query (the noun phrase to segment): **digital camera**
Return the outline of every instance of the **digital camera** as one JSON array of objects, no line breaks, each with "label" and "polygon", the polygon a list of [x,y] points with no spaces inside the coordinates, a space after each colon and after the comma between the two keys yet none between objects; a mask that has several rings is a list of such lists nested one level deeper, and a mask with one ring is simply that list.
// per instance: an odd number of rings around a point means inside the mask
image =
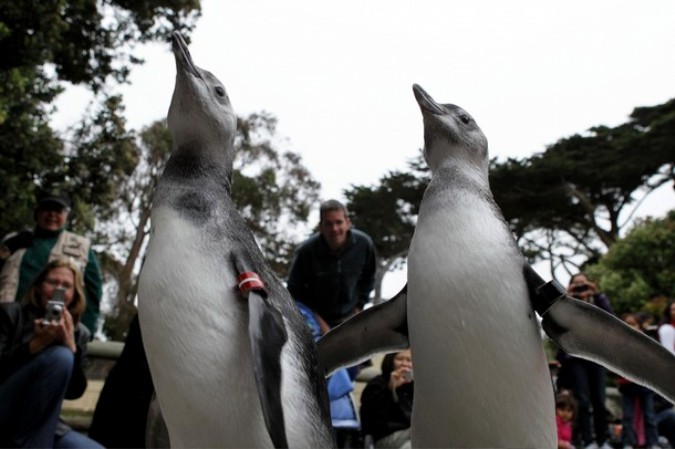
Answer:
[{"label": "digital camera", "polygon": [[65,307],[64,300],[65,294],[65,290],[61,288],[57,288],[54,292],[52,299],[47,302],[45,314],[43,320],[44,324],[54,323],[59,322],[63,314]]},{"label": "digital camera", "polygon": [[572,288],[572,291],[575,293],[580,293],[586,291],[590,289],[590,286],[587,284],[580,284],[582,285],[578,285]]}]

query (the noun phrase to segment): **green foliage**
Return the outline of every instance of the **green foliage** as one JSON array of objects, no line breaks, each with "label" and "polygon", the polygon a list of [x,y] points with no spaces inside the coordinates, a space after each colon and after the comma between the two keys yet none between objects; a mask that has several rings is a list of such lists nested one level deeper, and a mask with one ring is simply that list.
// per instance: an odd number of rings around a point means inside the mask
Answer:
[{"label": "green foliage", "polygon": [[104,86],[109,77],[118,82],[125,81],[129,73],[129,63],[140,62],[128,52],[135,43],[151,40],[167,40],[172,29],[179,29],[190,34],[200,13],[200,2],[196,0],[57,0],[53,1],[31,0],[0,0],[0,52],[3,56],[0,66],[0,73],[15,68],[40,68],[50,63],[56,75],[48,81],[53,82],[58,79],[77,84],[86,84],[97,90]]},{"label": "green foliage", "polygon": [[73,146],[66,153],[67,166],[66,185],[71,194],[74,203],[81,206],[74,209],[70,224],[71,229],[81,232],[93,230],[96,220],[106,220],[115,213],[113,206],[115,200],[120,194],[120,188],[135,169],[138,162],[138,157],[134,134],[126,130],[125,121],[122,115],[124,111],[120,97],[111,97],[106,99],[100,110],[91,118],[84,119],[73,135]]},{"label": "green foliage", "polygon": [[632,216],[631,211],[643,196],[673,179],[675,144],[675,99],[661,105],[636,108],[627,122],[613,128],[602,126],[594,127],[584,135],[577,134],[563,139],[548,147],[546,151],[523,160],[510,159],[503,163],[492,160],[490,182],[495,198],[524,252],[532,260],[550,260],[552,272],[560,266],[569,272],[576,271],[582,263],[596,260],[619,239],[621,231],[631,221],[619,222],[619,216]]},{"label": "green foliage", "polygon": [[354,226],[366,232],[374,241],[378,258],[378,266],[376,278],[375,297],[379,299],[381,295],[381,282],[385,273],[400,266],[405,261],[414,230],[421,200],[430,178],[429,172],[420,154],[418,158],[409,162],[410,172],[391,172],[382,177],[377,186],[354,186],[344,191],[349,211],[353,215],[352,220]]},{"label": "green foliage", "polygon": [[521,160],[510,158],[502,163],[493,158],[490,162],[490,184],[495,200],[499,204],[504,216],[518,239],[528,232],[543,227],[549,227],[557,229],[566,229],[574,225],[576,216],[582,211],[571,201],[567,194],[567,190],[547,168],[533,167],[533,159],[525,159]]},{"label": "green foliage", "polygon": [[302,164],[300,156],[292,152],[278,152],[274,147],[274,142],[277,122],[275,117],[263,111],[238,120],[238,134],[235,140],[237,155],[235,159],[232,186],[232,198],[239,211],[256,238],[271,267],[280,277],[284,277],[288,272],[294,249],[299,239],[298,226],[307,220],[310,210],[318,201],[320,184],[314,180],[309,172]]},{"label": "green foliage", "polygon": [[[543,152],[524,159],[510,158],[503,162],[493,159],[490,163],[490,186],[495,198],[521,249],[530,262],[548,261],[553,274],[560,266],[571,273],[578,271],[583,264],[597,261],[619,238],[620,232],[631,221],[619,222],[619,216],[631,216],[631,208],[654,189],[673,179],[675,144],[675,99],[658,106],[636,108],[627,122],[614,128],[599,126],[582,135],[578,134],[558,141]],[[412,163],[409,173],[393,172],[381,178],[376,186],[354,186],[345,191],[349,207],[355,215],[354,223],[373,236],[380,258],[380,281],[383,273],[405,260],[420,203],[429,178],[421,153]],[[638,281],[630,289],[636,297],[643,294]]]},{"label": "green foliage", "polygon": [[661,219],[648,219],[638,222],[624,238],[618,241],[600,258],[599,262],[586,268],[590,276],[598,281],[602,289],[608,294],[617,313],[632,312],[648,308],[650,298],[661,296],[675,297],[675,210],[671,210],[667,216]]},{"label": "green foliage", "polygon": [[[122,114],[124,110],[119,96],[97,95],[98,105],[85,116],[72,134],[66,137],[59,135],[48,125],[53,101],[63,90],[63,81],[82,85],[99,94],[112,84],[126,81],[132,65],[142,62],[132,54],[135,44],[152,40],[167,41],[172,30],[179,30],[188,38],[200,13],[200,0],[0,0],[0,141],[0,191],[4,192],[0,200],[3,213],[0,219],[0,236],[32,225],[36,196],[41,188],[60,188],[69,191],[73,204],[69,228],[90,235],[97,220],[103,223],[112,219],[122,198],[132,203],[127,183],[141,156],[133,133],[126,130]],[[101,232],[94,238],[98,249],[107,248],[124,239],[115,232],[108,234]],[[117,271],[110,269],[113,256],[103,252],[101,259],[118,280],[125,279],[125,264]]]},{"label": "green foliage", "polygon": [[112,282],[114,289],[111,293],[114,311],[106,316],[103,331],[112,340],[121,340],[125,338],[129,322],[136,310],[133,304],[137,289],[137,274],[140,267],[140,259],[150,231],[150,208],[154,189],[169,157],[172,145],[171,135],[163,119],[144,128],[134,142],[138,159],[133,171],[119,186],[117,197],[111,205],[111,210],[116,211],[106,220],[99,220],[97,228],[97,241],[103,250],[99,258],[104,272]]},{"label": "green foliage", "polygon": [[[108,98],[100,110],[94,112],[92,118],[85,119],[74,133],[66,147],[46,124],[40,128],[42,137],[38,139],[35,133],[30,132],[25,141],[9,140],[4,148],[0,173],[7,176],[0,177],[0,184],[9,194],[0,199],[7,212],[0,219],[0,231],[5,233],[32,225],[35,197],[42,188],[53,189],[59,188],[69,193],[73,206],[70,216],[69,228],[79,233],[87,233],[93,230],[96,218],[105,218],[112,214],[110,207],[119,192],[118,187],[133,170],[137,162],[136,148],[133,144],[133,135],[126,131],[121,114],[123,110],[119,97]],[[12,136],[20,136],[26,128],[21,125]],[[13,120],[6,123],[8,129],[17,122]]]},{"label": "green foliage", "polygon": [[[6,107],[7,116],[12,118],[0,123],[0,148],[0,190],[3,194],[0,198],[0,207],[3,211],[0,221],[0,232],[4,233],[21,228],[31,222],[36,192],[49,174],[63,172],[65,168],[61,153],[63,144],[49,126],[46,116],[37,104],[28,101],[22,104],[11,104]],[[0,74],[0,86],[4,85],[2,72]]]},{"label": "green foliage", "polygon": [[355,186],[344,192],[348,202],[348,208],[354,216],[353,221],[354,225],[368,233],[374,240],[378,256],[383,259],[398,259],[406,254],[415,227],[416,217],[419,211],[419,201],[427,184],[411,173],[391,172],[380,179],[380,185],[375,187]]},{"label": "green foliage", "polygon": [[52,1],[32,0],[0,0],[0,124],[0,191],[5,192],[0,202],[3,212],[0,222],[0,234],[31,226],[36,194],[42,188],[64,187],[74,193],[73,227],[79,231],[93,229],[94,217],[110,215],[109,207],[117,192],[116,186],[135,162],[134,150],[120,114],[123,110],[119,99],[102,95],[95,118],[86,117],[70,142],[66,143],[49,125],[53,99],[63,90],[62,82],[80,83],[97,92],[111,82],[125,82],[131,65],[141,62],[130,53],[135,43],[151,40],[166,40],[171,29],[180,29],[184,34],[191,31],[200,9],[199,0],[146,0],[138,1],[56,0]]}]

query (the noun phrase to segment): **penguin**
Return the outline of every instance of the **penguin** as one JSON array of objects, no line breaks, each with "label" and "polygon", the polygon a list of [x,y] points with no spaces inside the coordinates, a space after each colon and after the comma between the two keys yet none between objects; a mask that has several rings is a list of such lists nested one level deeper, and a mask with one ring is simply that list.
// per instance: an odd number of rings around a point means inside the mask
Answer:
[{"label": "penguin", "polygon": [[252,235],[231,200],[230,191],[237,119],[224,86],[213,74],[196,66],[182,37],[174,31],[172,41],[177,71],[175,87],[168,114],[168,124],[173,140],[172,152],[156,188],[153,199],[151,236],[139,281],[139,318],[143,341],[157,397],[172,447],[334,447],[324,375],[309,330],[290,295],[265,261]]},{"label": "penguin", "polygon": [[409,338],[415,369],[415,395],[412,420],[412,443],[417,447],[553,447],[557,445],[553,388],[537,320],[531,305],[522,269],[522,256],[492,197],[489,187],[487,139],[473,118],[461,107],[449,104],[439,105],[419,86],[415,85],[413,89],[424,119],[425,160],[433,176],[424,194],[408,257],[407,293],[416,302],[407,308]]},{"label": "penguin", "polygon": [[414,447],[555,447],[557,443],[554,415],[553,388],[535,312],[541,316],[544,331],[563,349],[573,355],[595,361],[632,380],[648,386],[675,401],[675,384],[672,380],[675,358],[664,347],[597,307],[569,297],[558,283],[544,281],[529,265],[520,252],[489,190],[487,139],[472,117],[459,106],[438,104],[418,85],[412,87],[424,119],[425,157],[433,176],[422,200],[418,222],[408,256],[408,285],[391,300],[360,313],[328,333],[318,342],[319,356],[328,371],[362,361],[377,352],[389,352],[411,347],[415,370],[415,399],[412,418],[412,443]]}]

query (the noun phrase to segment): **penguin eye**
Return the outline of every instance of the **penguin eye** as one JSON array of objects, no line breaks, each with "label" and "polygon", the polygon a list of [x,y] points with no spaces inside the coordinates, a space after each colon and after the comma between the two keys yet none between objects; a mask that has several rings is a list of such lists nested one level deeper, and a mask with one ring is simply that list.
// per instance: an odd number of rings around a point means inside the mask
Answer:
[{"label": "penguin eye", "polygon": [[216,86],[215,89],[216,92],[219,96],[223,97],[225,95],[225,91],[223,87],[220,86]]},{"label": "penguin eye", "polygon": [[464,114],[460,115],[460,120],[465,124],[469,124],[471,120],[469,116]]}]

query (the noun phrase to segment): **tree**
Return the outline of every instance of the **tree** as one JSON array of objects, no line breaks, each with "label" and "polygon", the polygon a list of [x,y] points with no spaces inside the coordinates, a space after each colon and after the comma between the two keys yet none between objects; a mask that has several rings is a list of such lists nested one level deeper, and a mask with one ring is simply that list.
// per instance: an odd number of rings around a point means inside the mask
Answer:
[{"label": "tree", "polygon": [[[115,214],[116,199],[124,193],[120,189],[138,161],[133,133],[126,130],[123,115],[124,109],[120,97],[105,94],[112,84],[126,82],[131,66],[143,62],[132,54],[135,44],[155,40],[168,40],[171,30],[180,29],[187,39],[200,13],[200,0],[90,0],[24,1],[0,0],[0,139],[2,150],[0,157],[0,190],[7,193],[0,199],[0,205],[4,212],[0,220],[1,235],[31,224],[36,195],[42,187],[59,187],[69,191],[73,200],[70,228],[81,233],[91,233],[97,220],[107,220]],[[52,101],[63,91],[65,82],[86,86],[97,95],[93,113],[87,113],[70,136],[59,135],[49,125]],[[106,247],[109,243],[100,232],[93,240],[100,243],[96,248]],[[109,258],[103,255],[104,264]]]},{"label": "tree", "polygon": [[276,117],[264,111],[238,119],[238,132],[234,143],[238,153],[234,163],[232,190],[232,197],[237,208],[251,230],[272,268],[279,277],[285,277],[289,270],[294,248],[306,229],[305,223],[312,207],[318,202],[320,185],[303,165],[299,155],[289,151],[279,152],[275,149]]},{"label": "tree", "polygon": [[[134,168],[137,161],[132,133],[127,131],[122,116],[123,108],[119,97],[108,97],[98,110],[93,110],[90,117],[84,119],[65,141],[45,127],[45,133],[52,136],[41,143],[51,142],[53,146],[44,148],[38,143],[30,150],[21,150],[22,157],[3,165],[0,171],[6,172],[7,194],[1,201],[5,201],[7,213],[0,218],[0,226],[4,233],[30,226],[33,222],[33,209],[35,205],[35,194],[42,185],[62,189],[69,192],[73,205],[69,226],[71,230],[81,233],[91,232],[96,219],[111,215],[110,206],[117,193],[117,187]],[[39,149],[45,149],[45,153],[39,153]],[[24,179],[30,174],[32,180]]]},{"label": "tree", "polygon": [[[141,62],[130,53],[136,43],[168,40],[172,31],[177,29],[190,34],[200,13],[200,2],[196,0],[67,0],[50,1],[30,0],[18,2],[11,0],[1,0],[0,5],[0,51],[3,57],[0,63],[0,72],[11,72],[15,70],[25,70],[26,79],[33,81],[36,76],[50,85],[58,86],[57,80],[89,85],[94,90],[100,90],[110,78],[122,83],[126,80],[130,70],[129,65]],[[51,74],[44,70],[49,65]]]},{"label": "tree", "polygon": [[[599,125],[584,135],[577,134],[560,140],[541,153],[522,159],[510,158],[503,162],[493,159],[490,163],[490,183],[493,194],[523,253],[531,262],[548,261],[553,275],[561,267],[570,273],[579,270],[583,264],[595,262],[619,240],[622,230],[630,224],[635,209],[649,193],[674,178],[675,130],[675,99],[658,106],[635,108],[628,121],[614,128]],[[394,172],[380,179],[376,186],[355,186],[345,191],[349,208],[356,214],[355,223],[374,237],[379,256],[378,288],[385,273],[405,260],[422,196],[430,177],[421,155],[411,163],[411,174]]]},{"label": "tree", "polygon": [[39,105],[42,87],[24,82],[20,69],[12,73],[0,72],[0,148],[0,191],[4,192],[0,197],[0,208],[3,212],[0,218],[0,235],[20,229],[32,222],[32,215],[38,189],[45,175],[53,169],[57,169],[63,165],[63,143],[49,125],[47,114]]},{"label": "tree", "polygon": [[585,268],[591,277],[596,279],[611,299],[616,313],[633,312],[649,308],[649,299],[660,296],[675,297],[675,208],[663,218],[659,219],[648,218],[637,222],[624,238],[616,242],[598,262]]},{"label": "tree", "polygon": [[401,266],[407,257],[409,245],[415,228],[420,202],[430,178],[429,171],[421,157],[409,162],[410,172],[391,172],[380,179],[378,186],[354,186],[344,191],[348,209],[354,216],[352,220],[355,226],[369,234],[374,242],[378,258],[375,287],[375,301],[382,299],[381,288],[383,279],[386,273]]},{"label": "tree", "polygon": [[[125,82],[133,64],[142,62],[131,53],[135,44],[152,40],[166,40],[173,28],[189,34],[200,12],[199,0],[87,0],[27,1],[0,0],[0,128],[0,140],[2,147],[0,159],[0,191],[7,192],[0,200],[4,212],[0,222],[0,232],[4,233],[18,229],[31,221],[36,192],[53,181],[66,185],[72,181],[70,176],[80,174],[72,170],[77,161],[73,157],[73,151],[49,125],[53,99],[63,91],[64,82],[84,85],[98,93],[108,89],[111,83]],[[99,113],[107,110],[115,114],[123,110],[118,99],[103,94],[99,98]],[[93,213],[85,217],[90,212],[76,207],[71,216],[91,231]],[[119,149],[110,143],[114,135],[109,134],[98,137],[89,136],[90,142],[108,142],[108,149]],[[100,211],[106,207],[104,200],[115,195],[108,190],[103,196],[92,198]],[[93,127],[106,134],[111,129],[94,122]],[[93,157],[92,162],[113,158],[99,153]],[[100,193],[99,185],[92,188],[91,193]],[[90,177],[89,181],[99,181],[101,177]],[[90,146],[89,155],[96,150]]]},{"label": "tree", "polygon": [[[275,148],[276,119],[269,113],[261,112],[238,119],[238,132],[234,142],[237,153],[234,163],[232,194],[233,200],[255,237],[271,266],[280,277],[285,276],[296,244],[307,219],[311,206],[317,202],[319,185],[302,164],[300,156],[289,151],[281,153]],[[142,130],[135,144],[139,159],[134,171],[119,185],[119,194],[112,209],[117,212],[99,225],[99,247],[103,248],[101,258],[104,270],[113,280],[109,294],[115,309],[105,318],[104,331],[112,340],[124,340],[130,318],[137,312],[134,304],[142,255],[148,240],[153,192],[171,152],[171,137],[165,121],[161,119]]]},{"label": "tree", "polygon": [[113,205],[114,215],[99,223],[97,243],[103,248],[100,258],[104,271],[112,281],[108,297],[114,304],[113,313],[105,317],[104,326],[104,333],[114,340],[124,340],[130,320],[136,312],[134,302],[137,286],[137,276],[141,263],[141,258],[150,230],[150,218],[152,195],[157,182],[169,157],[171,149],[171,136],[164,120],[152,124],[142,130],[136,142],[139,159],[134,171],[120,184],[119,195]]},{"label": "tree", "polygon": [[493,162],[490,180],[495,198],[526,253],[534,260],[550,260],[552,273],[560,266],[569,272],[578,270],[581,263],[596,260],[620,238],[621,232],[630,222],[636,208],[648,194],[674,177],[675,131],[675,99],[658,106],[636,108],[627,122],[613,128],[602,126],[594,127],[584,136],[578,134],[560,140],[542,153],[520,161],[512,159],[503,164]]}]

